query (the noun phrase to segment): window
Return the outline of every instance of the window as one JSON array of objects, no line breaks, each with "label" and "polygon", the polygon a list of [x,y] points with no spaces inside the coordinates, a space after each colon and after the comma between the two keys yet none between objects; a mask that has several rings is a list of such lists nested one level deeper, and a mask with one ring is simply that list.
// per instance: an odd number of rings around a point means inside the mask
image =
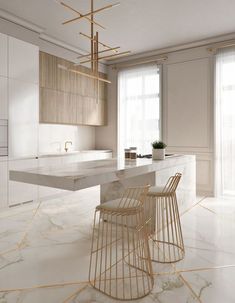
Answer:
[{"label": "window", "polygon": [[160,138],[160,79],[159,68],[156,64],[155,65],[147,66],[130,69],[119,72],[118,83],[118,110],[119,114],[118,119],[118,150],[119,154],[122,154],[124,149],[132,146],[137,148],[137,152],[143,154],[150,154],[152,149],[151,142]]},{"label": "window", "polygon": [[235,76],[235,49],[227,49],[229,50],[224,50],[218,53],[216,59],[216,160],[216,178],[217,184],[216,189],[217,195],[235,195]]}]

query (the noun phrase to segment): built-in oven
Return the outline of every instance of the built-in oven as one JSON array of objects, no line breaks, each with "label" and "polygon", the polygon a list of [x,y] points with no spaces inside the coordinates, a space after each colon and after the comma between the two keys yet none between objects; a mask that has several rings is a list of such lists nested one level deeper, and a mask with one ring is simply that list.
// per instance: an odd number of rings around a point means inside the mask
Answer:
[{"label": "built-in oven", "polygon": [[8,120],[4,119],[0,119],[0,157],[3,156],[8,156]]}]

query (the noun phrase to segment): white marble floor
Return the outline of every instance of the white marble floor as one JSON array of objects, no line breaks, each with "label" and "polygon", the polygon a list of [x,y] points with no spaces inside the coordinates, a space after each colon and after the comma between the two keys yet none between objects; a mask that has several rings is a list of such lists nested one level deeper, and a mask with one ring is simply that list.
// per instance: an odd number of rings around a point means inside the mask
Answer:
[{"label": "white marble floor", "polygon": [[[99,193],[98,188],[92,188],[58,199],[42,202],[38,204],[29,204],[0,212],[0,303],[91,303],[116,302],[91,288],[87,282],[92,221],[95,206],[99,203]],[[184,260],[173,265],[164,265],[154,263],[155,285],[151,294],[143,299],[136,301],[146,303],[189,303],[193,302],[214,303],[235,303],[235,293],[233,289],[235,276],[235,199],[226,200],[210,198],[201,198],[195,206],[181,215],[182,226],[186,249],[186,255]]]}]

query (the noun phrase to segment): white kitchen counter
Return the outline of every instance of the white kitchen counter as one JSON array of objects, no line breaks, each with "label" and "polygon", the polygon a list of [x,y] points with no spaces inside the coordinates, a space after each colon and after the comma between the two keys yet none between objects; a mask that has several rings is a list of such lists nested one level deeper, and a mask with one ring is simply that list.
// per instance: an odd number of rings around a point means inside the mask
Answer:
[{"label": "white kitchen counter", "polygon": [[80,150],[78,151],[59,152],[57,153],[51,152],[53,153],[39,153],[38,155],[32,156],[14,157],[14,158],[7,156],[1,156],[0,158],[0,162],[12,161],[23,160],[27,160],[45,158],[60,157],[76,155],[87,153],[89,154],[96,153],[112,153],[112,150]]},{"label": "white kitchen counter", "polygon": [[151,159],[146,159],[126,160],[122,158],[114,159],[109,159],[71,163],[58,166],[53,166],[41,167],[25,170],[10,170],[10,180],[37,185],[67,190],[71,191],[75,191],[94,186],[101,185],[101,202],[103,202],[121,196],[126,187],[138,186],[146,184],[157,185],[164,185],[170,176],[178,172],[183,173],[178,192],[180,197],[180,207],[184,209],[193,204],[196,200],[196,184],[195,155],[175,155],[160,161],[155,161]]}]

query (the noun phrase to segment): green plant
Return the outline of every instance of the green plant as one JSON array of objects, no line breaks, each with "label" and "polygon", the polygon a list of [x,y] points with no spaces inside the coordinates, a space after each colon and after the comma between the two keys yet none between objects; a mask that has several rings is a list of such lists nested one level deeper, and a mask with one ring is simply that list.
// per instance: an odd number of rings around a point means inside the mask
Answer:
[{"label": "green plant", "polygon": [[152,142],[152,145],[153,149],[163,149],[167,147],[167,146],[164,142],[156,140],[157,141]]}]

